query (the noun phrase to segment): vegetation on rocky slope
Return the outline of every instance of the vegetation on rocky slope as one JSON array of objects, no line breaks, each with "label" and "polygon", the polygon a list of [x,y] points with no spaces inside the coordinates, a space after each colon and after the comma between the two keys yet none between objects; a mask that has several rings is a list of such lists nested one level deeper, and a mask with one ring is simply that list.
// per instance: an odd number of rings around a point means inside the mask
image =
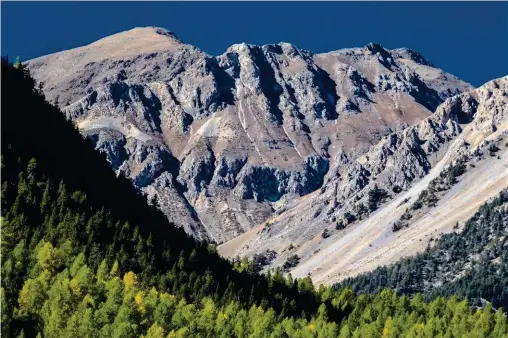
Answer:
[{"label": "vegetation on rocky slope", "polygon": [[[429,299],[439,296],[447,296],[454,295],[465,297],[481,305],[481,298],[491,302],[496,306],[508,307],[508,253],[507,249],[508,221],[508,190],[504,189],[496,199],[483,205],[474,216],[467,221],[460,232],[444,235],[422,253],[387,267],[380,267],[369,273],[343,281],[337,287],[351,287],[354,291],[362,293],[377,292],[385,288],[391,288],[402,294],[411,295],[421,292]],[[452,173],[450,177],[454,178],[458,175]],[[453,166],[446,173],[454,171]]]},{"label": "vegetation on rocky slope", "polygon": [[195,241],[169,224],[165,216],[140,195],[125,178],[116,177],[103,156],[94,151],[89,141],[82,138],[72,124],[64,119],[58,110],[46,102],[26,71],[14,68],[3,61],[2,66],[2,240],[1,244],[2,264],[1,293],[2,335],[8,337],[140,337],[360,337],[435,336],[462,337],[505,336],[508,331],[505,315],[489,306],[474,312],[465,300],[439,297],[427,304],[419,294],[411,299],[385,289],[376,295],[356,295],[349,289],[314,288],[309,278],[298,280],[283,276],[280,270],[265,276],[255,274],[249,261],[233,265],[218,256],[207,244]]}]

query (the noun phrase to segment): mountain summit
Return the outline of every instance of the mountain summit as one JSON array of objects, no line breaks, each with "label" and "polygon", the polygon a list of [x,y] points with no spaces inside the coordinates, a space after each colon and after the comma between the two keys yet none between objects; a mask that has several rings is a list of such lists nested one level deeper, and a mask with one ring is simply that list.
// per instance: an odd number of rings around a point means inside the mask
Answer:
[{"label": "mountain summit", "polygon": [[324,182],[338,173],[345,158],[355,160],[386,135],[416,123],[427,117],[447,98],[473,88],[469,84],[435,67],[416,52],[405,49],[388,50],[377,44],[316,55],[287,43],[261,46],[242,44],[233,45],[222,55],[214,57],[180,41],[174,34],[160,28],[148,27],[134,29],[107,37],[89,45],[30,60],[27,65],[36,80],[42,82],[46,98],[61,108],[107,157],[116,171],[132,179],[136,186],[151,196],[157,196],[160,207],[170,219],[198,238],[222,242],[232,239],[284,211],[288,203],[312,197],[311,193],[321,188]]}]

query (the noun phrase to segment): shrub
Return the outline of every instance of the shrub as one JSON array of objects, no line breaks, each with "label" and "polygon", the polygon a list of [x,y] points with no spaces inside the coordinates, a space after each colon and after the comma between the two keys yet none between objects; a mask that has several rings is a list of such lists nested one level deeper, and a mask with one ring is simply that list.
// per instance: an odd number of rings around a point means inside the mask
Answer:
[{"label": "shrub", "polygon": [[499,151],[500,150],[495,144],[491,144],[488,149],[489,150],[490,156],[495,156],[495,153]]},{"label": "shrub", "polygon": [[399,231],[401,229],[405,226],[405,224],[399,220],[399,221],[394,222],[392,226],[392,231],[395,232]]},{"label": "shrub", "polygon": [[253,257],[254,267],[254,272],[260,272],[263,268],[264,266],[268,265],[276,258],[277,254],[275,251],[271,250],[267,250],[264,252],[259,254],[255,254]]},{"label": "shrub", "polygon": [[335,229],[337,230],[341,230],[345,228],[346,227],[344,223],[344,221],[340,220],[342,221],[338,221],[336,224]]},{"label": "shrub", "polygon": [[423,204],[418,200],[412,205],[411,209],[413,210],[417,210],[422,208],[423,206]]},{"label": "shrub", "polygon": [[412,218],[412,214],[410,213],[409,209],[406,209],[406,210],[403,215],[402,215],[400,219],[403,220],[408,220]]},{"label": "shrub", "polygon": [[321,235],[323,239],[325,239],[331,236],[330,235],[330,234],[328,229],[324,229]]},{"label": "shrub", "polygon": [[343,217],[345,221],[346,224],[349,224],[355,221],[356,220],[356,216],[355,216],[349,212],[345,212],[347,213],[344,213]]},{"label": "shrub", "polygon": [[373,188],[368,193],[368,203],[367,201],[369,211],[373,211],[377,209],[380,203],[381,203],[388,197],[388,193],[384,189],[380,189],[376,183]]},{"label": "shrub", "polygon": [[460,176],[464,173],[466,172],[466,165],[463,163],[459,163],[455,165],[454,165],[449,168],[449,172],[450,176],[455,178],[456,177]]},{"label": "shrub", "polygon": [[285,263],[284,262],[283,269],[284,271],[288,271],[292,268],[298,265],[300,259],[298,255],[294,254],[289,257],[288,258]]}]

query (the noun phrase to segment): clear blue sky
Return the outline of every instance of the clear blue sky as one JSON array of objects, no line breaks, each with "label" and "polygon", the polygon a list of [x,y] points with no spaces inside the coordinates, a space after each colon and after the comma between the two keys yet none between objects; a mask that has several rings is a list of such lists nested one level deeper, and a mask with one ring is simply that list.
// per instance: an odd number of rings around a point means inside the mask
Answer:
[{"label": "clear blue sky", "polygon": [[381,43],[386,48],[409,47],[417,50],[439,67],[477,86],[491,79],[508,74],[508,2],[502,2],[324,2],[223,2],[219,3],[203,2],[39,2],[1,2],[1,40],[2,54],[12,57],[18,55],[24,60],[90,43],[102,37],[138,26],[160,26],[172,31],[185,42],[192,44],[212,55],[222,54],[230,44],[242,42],[257,44],[265,44],[285,41],[315,52],[323,52],[348,47],[362,46],[372,41]]}]

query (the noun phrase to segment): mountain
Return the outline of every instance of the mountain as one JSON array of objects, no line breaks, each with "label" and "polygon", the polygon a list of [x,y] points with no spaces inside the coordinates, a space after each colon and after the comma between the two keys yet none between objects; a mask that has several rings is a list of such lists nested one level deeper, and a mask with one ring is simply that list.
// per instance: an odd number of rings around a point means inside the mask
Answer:
[{"label": "mountain", "polygon": [[341,165],[333,170],[336,174],[327,178],[322,188],[307,197],[297,201],[283,212],[260,226],[219,247],[221,254],[233,256],[239,254],[251,257],[268,256],[270,266],[287,266],[287,270],[298,277],[310,275],[316,283],[331,284],[390,263],[423,250],[431,239],[453,230],[457,222],[464,222],[477,211],[482,204],[508,186],[508,76],[490,82],[478,88],[447,99],[431,116],[412,126],[387,136],[355,160],[343,155]]},{"label": "mountain", "polygon": [[407,258],[387,267],[380,267],[369,273],[356,277],[347,279],[340,283],[340,287],[351,286],[355,292],[365,293],[379,291],[385,288],[391,288],[401,293],[411,295],[420,292],[431,299],[439,295],[449,296],[454,295],[474,300],[481,306],[487,300],[491,302],[496,306],[508,307],[508,260],[506,248],[507,244],[508,220],[508,189],[504,189],[496,198],[481,206],[478,212],[466,222],[460,231],[447,234],[431,242],[424,252],[413,257]]},{"label": "mountain", "polygon": [[311,276],[315,283],[332,284],[424,250],[430,240],[452,231],[458,222],[463,224],[484,203],[508,186],[506,135],[508,114],[506,110],[507,77],[494,80],[477,89],[436,67],[417,52],[406,48],[389,50],[376,43],[320,54],[300,49],[288,43],[260,46],[241,44],[233,45],[221,56],[211,56],[183,42],[174,34],[161,28],[145,27],[119,33],[85,46],[30,60],[25,64],[51,103],[56,105],[106,157],[117,174],[126,176],[163,211],[169,220],[197,239],[220,244],[217,252],[226,257],[247,257],[255,261],[258,269],[282,268],[296,277]]},{"label": "mountain", "polygon": [[[159,207],[170,220],[197,238],[222,243],[235,238],[299,203],[312,202],[320,189],[343,169],[345,161],[354,162],[385,136],[413,125],[430,116],[445,99],[472,89],[470,85],[439,69],[415,51],[408,49],[388,50],[377,44],[316,55],[287,43],[261,46],[242,44],[233,45],[222,55],[214,57],[184,43],[172,33],[161,28],[147,27],[134,29],[107,37],[89,45],[30,60],[26,64],[34,78],[43,84],[42,88],[48,100],[57,105],[107,157],[115,171],[129,177],[139,189],[151,197],[157,197]],[[296,230],[310,225],[307,215],[291,220]]]},{"label": "mountain", "polygon": [[508,326],[504,312],[489,305],[474,312],[466,300],[439,297],[427,304],[419,294],[411,299],[386,289],[375,295],[356,296],[350,289],[333,290],[322,286],[317,291],[308,277],[295,281],[278,269],[267,275],[258,275],[250,261],[233,264],[219,257],[213,247],[191,238],[168,222],[165,215],[147,201],[123,175],[115,176],[104,155],[95,151],[93,141],[81,137],[77,129],[58,108],[48,103],[27,71],[21,65],[11,66],[3,58],[1,68],[2,93],[1,196],[1,304],[2,336],[9,337],[182,337],[314,337],[437,336],[460,337],[507,336]]},{"label": "mountain", "polygon": [[[285,315],[312,316],[322,304],[308,279],[297,284],[287,283],[280,273],[272,280],[233,266],[217,255],[216,251],[206,243],[196,241],[168,222],[165,216],[155,208],[122,176],[116,177],[103,155],[95,151],[92,142],[82,137],[72,123],[66,120],[59,109],[47,103],[26,70],[13,68],[2,59],[2,191],[1,218],[2,242],[2,336],[35,336],[38,332],[50,337],[79,332],[79,321],[93,329],[84,336],[96,336],[101,328],[101,336],[139,337],[152,323],[139,319],[140,311],[131,312],[135,297],[146,297],[146,308],[153,316],[154,308],[147,291],[158,288],[166,302],[161,301],[157,316],[171,325],[172,307],[166,303],[176,299],[183,306],[194,303],[198,306],[205,296],[222,305],[235,301],[248,309],[253,305]],[[136,285],[134,294],[123,294],[122,290]],[[121,311],[124,295],[130,300]],[[347,312],[334,312],[337,320]],[[26,120],[31,121],[22,128],[17,128]]]}]

